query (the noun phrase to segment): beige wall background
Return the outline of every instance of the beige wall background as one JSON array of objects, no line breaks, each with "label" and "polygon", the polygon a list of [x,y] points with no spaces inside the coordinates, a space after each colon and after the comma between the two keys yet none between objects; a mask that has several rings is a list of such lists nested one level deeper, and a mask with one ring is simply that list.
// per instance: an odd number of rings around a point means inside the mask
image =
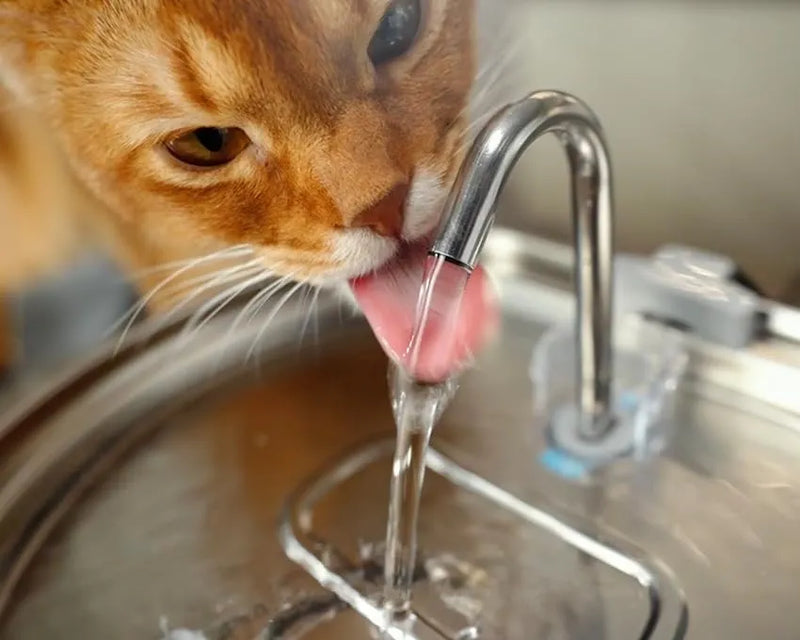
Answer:
[{"label": "beige wall background", "polygon": [[[700,0],[691,1],[519,0],[505,7],[521,40],[521,54],[507,74],[514,98],[534,89],[555,88],[570,91],[589,103],[604,123],[614,163],[619,247],[626,250],[649,251],[666,242],[677,241],[733,255],[771,295],[790,298],[800,289],[800,2]],[[566,162],[555,140],[544,140],[533,148],[518,167],[504,197],[505,222],[558,239],[570,238]],[[499,36],[489,32],[487,44],[495,46]]]}]

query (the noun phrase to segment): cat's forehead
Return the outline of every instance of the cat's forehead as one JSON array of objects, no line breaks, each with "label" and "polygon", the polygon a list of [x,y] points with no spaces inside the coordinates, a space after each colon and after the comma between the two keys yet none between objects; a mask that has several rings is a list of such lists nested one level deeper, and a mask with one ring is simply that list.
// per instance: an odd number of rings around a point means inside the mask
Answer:
[{"label": "cat's forehead", "polygon": [[212,34],[224,37],[230,37],[232,30],[241,35],[245,33],[252,37],[265,39],[278,38],[284,41],[296,41],[312,36],[318,39],[333,41],[352,38],[372,31],[392,0],[194,0],[176,3],[172,0],[161,0],[162,11],[176,15],[185,21],[192,21]]},{"label": "cat's forehead", "polygon": [[[191,0],[179,3],[163,0],[161,11],[168,17],[171,62],[178,74],[189,80],[185,84],[196,89],[206,88],[210,100],[233,96],[244,89],[252,97],[254,85],[292,84],[293,88],[304,87],[314,92],[313,100],[320,100],[319,92],[357,86],[368,62],[366,54],[367,44],[390,0]],[[195,90],[195,97],[202,98]]]},{"label": "cat's forehead", "polygon": [[93,39],[98,53],[87,46],[87,57],[106,60],[106,65],[84,65],[93,87],[116,96],[112,115],[129,137],[131,146],[177,129],[195,127],[198,122],[253,126],[267,132],[275,130],[329,131],[347,110],[367,104],[398,122],[415,122],[445,103],[461,103],[470,83],[471,0],[424,0],[426,27],[410,57],[386,73],[377,74],[369,56],[369,45],[391,0],[161,0],[103,0],[118,8],[108,18],[106,30]]}]

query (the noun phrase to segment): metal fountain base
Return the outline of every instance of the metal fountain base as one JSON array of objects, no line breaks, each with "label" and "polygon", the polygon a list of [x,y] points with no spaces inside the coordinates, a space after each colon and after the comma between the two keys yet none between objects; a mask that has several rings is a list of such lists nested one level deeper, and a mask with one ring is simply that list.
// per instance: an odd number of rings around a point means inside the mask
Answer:
[{"label": "metal fountain base", "polygon": [[[381,579],[371,583],[349,567],[363,561],[363,553],[354,556],[354,543],[375,532],[359,530],[358,523],[347,523],[354,536],[348,541],[316,523],[315,513],[328,511],[340,493],[369,511],[379,513],[384,505],[374,488],[388,477],[394,446],[392,439],[382,439],[358,448],[333,467],[313,477],[291,498],[280,527],[280,540],[288,556],[308,571],[317,581],[390,638],[453,639],[509,637],[509,629],[527,632],[531,637],[616,638],[618,629],[643,640],[653,638],[683,638],[688,621],[683,592],[668,569],[617,534],[586,523],[584,532],[474,474],[435,450],[430,450],[421,517],[425,576],[416,586],[414,612],[404,629],[387,628],[380,605]],[[528,606],[509,607],[509,596],[529,599]],[[448,567],[464,567],[455,578],[448,575]],[[514,586],[504,584],[513,575]],[[448,585],[437,589],[437,581]]]},{"label": "metal fountain base", "polygon": [[[301,567],[287,557],[278,531],[290,495],[295,513],[308,498],[307,489],[357,457],[348,480],[316,484],[326,490],[312,501],[311,522],[293,520],[292,531],[309,553],[327,549],[325,564],[365,591],[379,582],[364,572],[369,546],[385,535],[389,473],[386,443],[395,433],[386,387],[386,360],[362,319],[342,317],[336,299],[324,298],[300,343],[307,310],[299,304],[283,310],[247,360],[261,326],[254,321],[229,334],[235,307],[206,324],[194,340],[176,351],[181,325],[162,331],[143,324],[136,344],[114,356],[112,343],[58,378],[31,388],[25,399],[2,412],[0,440],[0,638],[162,639],[176,629],[197,630],[208,640],[251,640],[266,632],[283,637],[369,639],[374,631],[353,608],[344,609]],[[799,626],[800,556],[796,542],[800,509],[800,348],[775,337],[738,351],[689,340],[690,365],[675,397],[674,436],[662,454],[642,461],[628,458],[579,484],[536,462],[547,448],[546,426],[533,412],[535,392],[528,374],[532,351],[551,326],[571,323],[571,250],[526,236],[495,229],[483,258],[500,289],[504,314],[501,334],[461,382],[461,389],[435,434],[421,513],[422,575],[414,593],[418,611],[435,629],[454,634],[474,622],[487,640],[529,640],[534,630],[549,640],[641,639],[654,613],[651,580],[661,605],[651,638],[672,638],[680,625],[679,584],[690,616],[687,637],[796,639]],[[468,470],[491,485],[464,482]]]}]

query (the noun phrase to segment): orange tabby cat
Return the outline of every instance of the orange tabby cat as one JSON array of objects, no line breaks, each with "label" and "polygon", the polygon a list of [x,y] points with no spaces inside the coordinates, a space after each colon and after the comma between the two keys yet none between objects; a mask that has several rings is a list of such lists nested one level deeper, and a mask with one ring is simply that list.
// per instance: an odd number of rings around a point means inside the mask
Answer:
[{"label": "orange tabby cat", "polygon": [[[102,242],[131,271],[245,244],[270,273],[320,283],[342,280],[373,270],[391,258],[403,242],[419,241],[431,233],[458,164],[474,70],[474,0],[0,0],[0,121],[0,293],[60,264],[83,242]],[[139,284],[148,290],[155,281],[146,279]]]}]

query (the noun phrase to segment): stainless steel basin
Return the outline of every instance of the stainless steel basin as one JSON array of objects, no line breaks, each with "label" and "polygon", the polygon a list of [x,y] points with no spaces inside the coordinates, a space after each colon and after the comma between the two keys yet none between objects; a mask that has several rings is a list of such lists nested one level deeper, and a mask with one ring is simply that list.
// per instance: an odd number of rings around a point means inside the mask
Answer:
[{"label": "stainless steel basin", "polygon": [[[105,350],[6,413],[0,430],[0,579],[3,611],[0,639],[79,638],[161,638],[165,628],[203,629],[209,638],[254,638],[270,619],[303,615],[287,602],[317,613],[337,610],[334,602],[285,556],[277,537],[278,518],[290,494],[325,467],[370,439],[393,435],[385,378],[386,362],[363,321],[326,298],[299,342],[307,310],[298,304],[282,311],[248,360],[260,326],[245,326],[231,335],[228,330],[235,308],[208,323],[190,343],[176,350],[179,326],[157,331],[142,325],[136,342],[115,357]],[[592,485],[573,484],[537,464],[543,428],[533,422],[528,369],[533,344],[550,322],[563,320],[571,308],[569,265],[565,248],[497,229],[484,257],[504,293],[503,336],[479,359],[434,439],[437,450],[522,500],[592,535],[622,539],[668,569],[684,593],[689,613],[687,638],[761,638],[795,640],[800,626],[800,548],[800,400],[790,391],[800,383],[800,348],[772,338],[741,354],[694,343],[689,381],[680,396],[678,433],[668,454],[643,466],[617,468]],[[486,570],[497,638],[640,638],[647,615],[646,596],[567,551],[504,521],[505,515],[473,505],[434,477],[424,497],[421,544],[428,554],[468,548],[475,570]],[[356,554],[359,543],[379,540],[384,522],[389,467],[377,466],[359,487],[345,485],[316,511],[315,526],[345,554]],[[343,612],[304,637],[357,638],[365,633],[355,614]],[[771,385],[763,382],[767,374],[779,375]]]}]

